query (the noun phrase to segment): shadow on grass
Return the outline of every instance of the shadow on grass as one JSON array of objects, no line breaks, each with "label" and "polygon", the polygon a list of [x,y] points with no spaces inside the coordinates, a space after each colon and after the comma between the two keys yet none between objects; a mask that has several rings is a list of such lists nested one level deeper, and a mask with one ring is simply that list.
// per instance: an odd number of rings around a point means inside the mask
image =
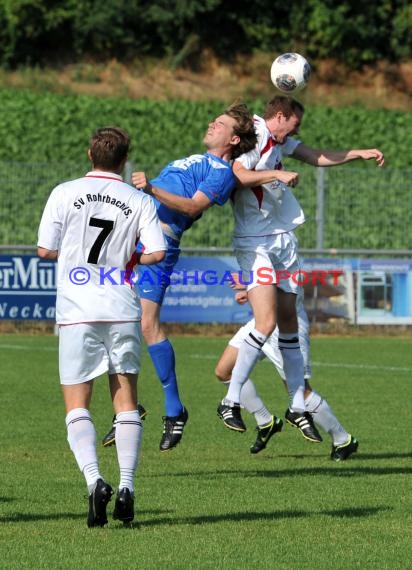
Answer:
[{"label": "shadow on grass", "polygon": [[373,453],[369,454],[367,453],[363,453],[356,457],[356,459],[361,461],[374,460],[389,459],[393,459],[412,458],[412,450],[411,452],[401,453],[392,452],[388,453]]},{"label": "shadow on grass", "polygon": [[[87,515],[86,511],[83,513],[55,513],[57,514],[47,513],[42,514],[36,513],[32,514],[24,513],[18,513],[18,512],[7,515],[0,515],[0,523],[28,523],[40,521],[56,521],[63,520],[61,521],[74,520],[82,520],[86,521]],[[173,511],[167,510],[149,510],[148,513],[156,515],[165,515]],[[108,511],[109,522],[110,524],[110,515]]]},{"label": "shadow on grass", "polygon": [[385,505],[380,507],[366,508],[361,507],[352,509],[342,509],[314,512],[301,510],[266,512],[245,512],[227,513],[215,515],[204,515],[185,517],[163,518],[159,518],[151,520],[140,520],[139,523],[141,528],[152,526],[190,524],[194,525],[211,524],[231,521],[236,522],[265,520],[270,521],[301,518],[311,518],[315,516],[328,516],[340,518],[354,518],[369,517],[391,509]]},{"label": "shadow on grass", "polygon": [[46,513],[42,514],[36,513],[32,514],[24,513],[20,513],[16,512],[9,515],[0,516],[0,523],[28,523],[40,521],[67,520],[73,520],[82,519],[86,520],[87,514],[69,513],[60,513],[56,514]]},{"label": "shadow on grass", "polygon": [[[340,518],[354,518],[369,517],[391,509],[385,506],[371,508],[361,507],[357,508],[320,511],[316,512],[298,510],[267,512],[245,512],[225,513],[214,515],[209,515],[205,514],[201,515],[184,517],[175,517],[172,513],[168,516],[159,517],[147,520],[141,519],[142,513],[136,513],[136,521],[131,525],[122,525],[112,521],[109,518],[109,526],[111,530],[133,529],[138,530],[139,528],[156,527],[164,525],[197,525],[212,524],[231,521],[236,522],[265,520],[270,521],[301,518],[311,518],[315,516],[328,516]],[[80,520],[85,521],[85,515],[72,513],[46,514],[33,514],[31,515],[19,513],[14,514],[6,517],[0,517],[0,523],[11,523],[15,522],[24,523],[29,523],[38,521],[69,520]],[[153,515],[154,516],[167,513],[169,511],[144,511],[146,515]]]},{"label": "shadow on grass", "polygon": [[[344,460],[346,461],[339,463],[347,465],[348,463],[360,461],[371,460],[397,459],[408,458],[412,458],[412,451],[410,452],[398,452],[376,453],[372,453],[368,454],[363,452],[352,455],[350,459]],[[300,459],[314,459],[317,457],[321,458],[325,456],[320,454],[310,453],[303,454],[280,454],[276,455],[277,458]],[[267,455],[266,458],[272,458]],[[263,457],[261,454],[259,457]]]},{"label": "shadow on grass", "polygon": [[269,470],[262,465],[262,469],[221,469],[208,471],[167,473],[167,475],[144,475],[149,478],[160,477],[183,477],[206,478],[210,479],[230,476],[243,478],[244,477],[277,478],[294,477],[319,476],[354,477],[368,475],[378,476],[393,475],[407,475],[412,474],[412,467],[368,467],[360,466],[354,462],[349,465],[346,462],[344,467],[340,464],[332,464],[331,467],[315,467]]}]

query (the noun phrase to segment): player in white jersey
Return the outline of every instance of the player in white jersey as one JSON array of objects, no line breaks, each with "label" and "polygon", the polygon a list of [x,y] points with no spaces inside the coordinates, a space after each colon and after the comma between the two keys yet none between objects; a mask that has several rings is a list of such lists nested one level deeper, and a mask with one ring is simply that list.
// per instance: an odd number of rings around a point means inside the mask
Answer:
[{"label": "player in white jersey", "polygon": [[[89,408],[92,395],[94,379],[108,371],[111,396],[117,416],[116,442],[120,476],[113,517],[125,523],[130,523],[134,517],[134,479],[139,457],[142,427],[137,405],[137,377],[140,366],[141,334],[140,329],[140,304],[134,288],[136,274],[134,270],[137,264],[146,265],[162,261],[167,247],[153,201],[124,182],[121,176],[127,158],[130,140],[126,132],[116,127],[97,129],[91,139],[88,155],[94,169],[81,178],[58,185],[51,193],[44,210],[38,231],[38,253],[40,257],[58,260],[56,319],[59,329],[59,371],[66,411],[66,422],[69,445],[85,478],[89,494],[88,527],[102,526],[107,523],[106,507],[113,493],[111,486],[101,477],[96,449],[96,434]],[[144,253],[136,252],[136,242],[143,239],[146,247]]]},{"label": "player in white jersey", "polygon": [[218,407],[218,413],[227,428],[241,432],[246,430],[240,411],[240,392],[260,356],[264,343],[278,324],[279,332],[279,346],[283,357],[284,369],[290,393],[290,402],[285,417],[289,423],[299,428],[307,439],[316,442],[323,441],[305,405],[304,388],[303,358],[299,347],[298,324],[296,312],[296,295],[299,284],[296,278],[301,268],[296,239],[293,230],[304,222],[304,214],[289,187],[293,187],[299,182],[298,172],[282,170],[282,158],[284,154],[315,166],[332,166],[358,159],[375,159],[379,166],[384,165],[384,157],[381,151],[374,149],[348,150],[341,151],[313,149],[290,137],[298,133],[304,110],[303,105],[291,97],[278,95],[268,102],[263,118],[254,116],[258,139],[255,149],[236,159],[233,168],[239,186],[234,194],[232,202],[235,220],[234,237],[235,253],[247,283],[248,295],[256,325],[241,344],[227,394]]},{"label": "player in white jersey", "polygon": [[[305,400],[306,408],[311,413],[316,424],[331,436],[332,442],[331,459],[335,461],[345,460],[358,449],[358,442],[356,438],[347,432],[337,419],[325,398],[319,395],[310,385],[309,381],[312,375],[310,352],[309,321],[304,306],[304,289],[300,287],[296,298],[300,346],[304,358]],[[281,431],[283,426],[282,420],[269,412],[258,394],[253,382],[250,378],[243,384],[240,396],[240,406],[255,416],[257,435],[256,440],[250,449],[251,454],[256,454],[265,449],[269,441],[274,434]],[[215,373],[218,379],[225,384],[229,383],[240,345],[255,326],[254,318],[243,325],[229,341],[216,366]],[[283,368],[283,359],[278,344],[278,327],[274,332],[270,335],[263,346],[260,359],[268,358],[273,364],[288,390],[285,374]],[[236,283],[236,300],[240,305],[247,302],[247,289]]]}]

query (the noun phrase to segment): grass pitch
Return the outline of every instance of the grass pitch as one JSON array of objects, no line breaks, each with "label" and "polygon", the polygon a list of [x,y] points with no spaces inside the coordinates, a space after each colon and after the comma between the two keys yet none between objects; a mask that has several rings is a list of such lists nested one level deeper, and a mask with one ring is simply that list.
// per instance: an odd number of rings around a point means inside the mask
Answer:
[{"label": "grass pitch", "polygon": [[[157,451],[162,429],[163,397],[145,350],[140,381],[140,398],[148,411],[136,488],[136,523],[131,530],[110,519],[114,501],[109,504],[109,525],[103,529],[86,527],[87,489],[67,444],[63,406],[57,375],[57,338],[49,336],[12,336],[0,336],[1,377],[0,452],[0,567],[10,569],[94,569],[98,568],[239,569],[361,568],[388,569],[408,568],[412,559],[411,532],[411,456],[410,395],[412,368],[411,339],[389,338],[313,338],[313,386],[326,397],[343,425],[361,441],[358,453],[345,462],[336,464],[329,459],[331,444],[327,433],[322,444],[311,444],[287,424],[270,442],[267,449],[254,457],[248,450],[255,437],[253,418],[243,414],[249,430],[243,435],[228,431],[216,416],[216,406],[226,390],[214,379],[213,368],[225,344],[226,338],[176,337],[172,339],[176,351],[181,395],[191,414],[180,446],[164,455]],[[282,417],[287,406],[286,393],[271,364],[262,361],[252,374],[261,395],[272,412]],[[106,379],[102,377],[96,384],[92,412],[99,438],[109,429],[112,415]],[[115,449],[99,447],[102,475],[116,487],[118,472]]]}]

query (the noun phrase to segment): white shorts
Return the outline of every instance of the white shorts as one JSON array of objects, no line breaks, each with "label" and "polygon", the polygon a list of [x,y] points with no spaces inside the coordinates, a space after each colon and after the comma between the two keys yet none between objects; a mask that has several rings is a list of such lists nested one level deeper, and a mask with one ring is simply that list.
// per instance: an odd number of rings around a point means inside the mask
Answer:
[{"label": "white shorts", "polygon": [[300,286],[299,280],[303,280],[300,275],[301,265],[298,253],[298,241],[293,232],[287,232],[280,234],[267,236],[240,238],[235,238],[233,242],[236,257],[242,272],[243,282],[247,284],[248,291],[259,285],[275,285],[287,293],[297,294]]},{"label": "white shorts", "polygon": [[98,323],[84,323],[69,325],[60,325],[59,330],[59,362],[60,384],[65,385],[79,384],[93,379],[106,372],[110,374],[119,373],[138,374],[140,368],[141,346],[141,333],[140,322],[103,322]]}]

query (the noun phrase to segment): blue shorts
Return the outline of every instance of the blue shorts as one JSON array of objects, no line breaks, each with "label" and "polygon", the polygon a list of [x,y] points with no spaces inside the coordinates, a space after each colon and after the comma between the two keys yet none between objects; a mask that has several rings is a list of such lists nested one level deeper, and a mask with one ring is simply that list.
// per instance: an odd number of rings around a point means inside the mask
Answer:
[{"label": "blue shorts", "polygon": [[[179,242],[165,235],[168,247],[165,257],[160,263],[151,265],[139,265],[139,276],[138,281],[135,286],[141,299],[146,299],[162,305],[165,294],[167,289],[170,284],[168,277],[173,270],[178,260],[180,253]],[[142,247],[139,243],[138,251],[142,251]]]}]

